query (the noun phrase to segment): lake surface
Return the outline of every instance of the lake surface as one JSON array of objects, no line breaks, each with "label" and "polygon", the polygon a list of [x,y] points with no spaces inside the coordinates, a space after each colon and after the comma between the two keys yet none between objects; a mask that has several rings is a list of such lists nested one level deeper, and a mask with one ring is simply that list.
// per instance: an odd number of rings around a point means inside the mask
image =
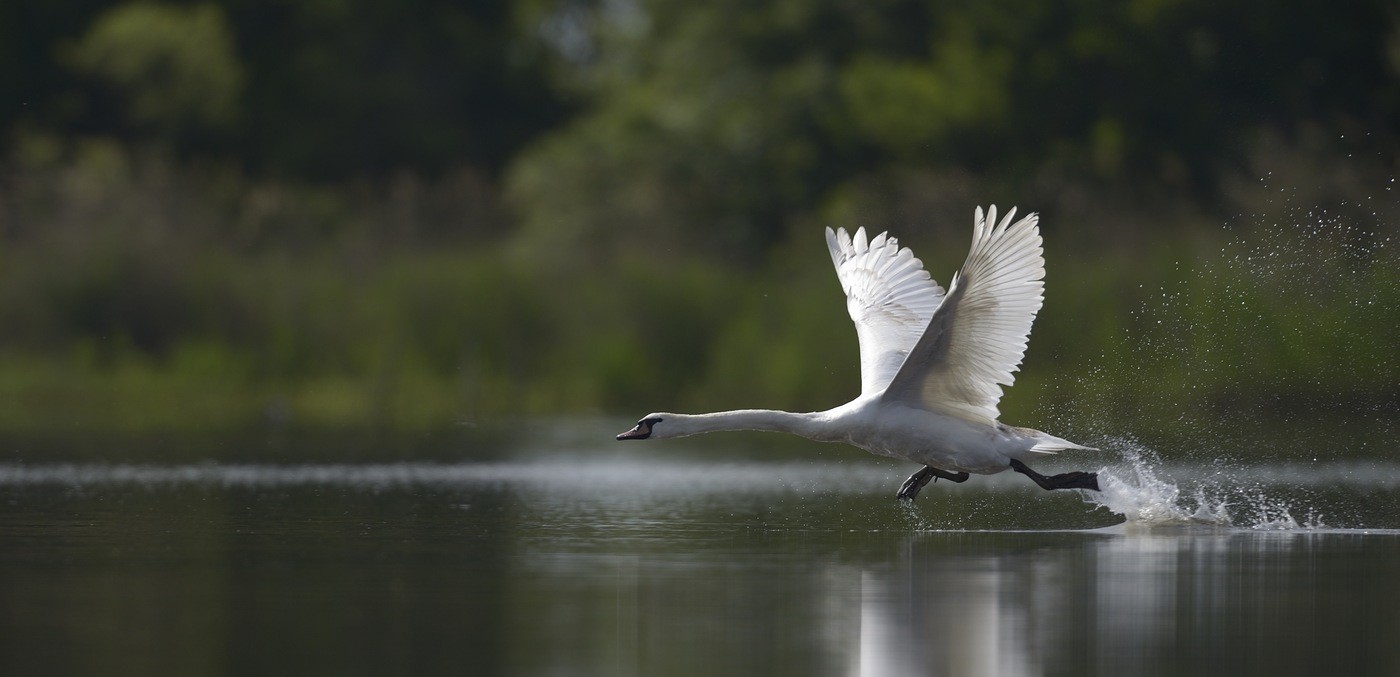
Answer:
[{"label": "lake surface", "polygon": [[621,421],[541,429],[504,444],[497,433],[406,443],[346,443],[345,462],[333,462],[336,441],[298,459],[294,445],[270,451],[231,444],[208,460],[161,463],[129,444],[112,453],[35,451],[11,444],[0,466],[0,674],[264,674],[681,675],[1400,674],[1400,464],[1386,460],[1162,463],[1134,444],[1046,464],[1042,472],[1103,468],[1104,493],[1045,492],[1011,473],[928,486],[912,507],[892,499],[909,468],[838,447],[774,441],[772,436],[724,436],[665,445],[612,443]]}]

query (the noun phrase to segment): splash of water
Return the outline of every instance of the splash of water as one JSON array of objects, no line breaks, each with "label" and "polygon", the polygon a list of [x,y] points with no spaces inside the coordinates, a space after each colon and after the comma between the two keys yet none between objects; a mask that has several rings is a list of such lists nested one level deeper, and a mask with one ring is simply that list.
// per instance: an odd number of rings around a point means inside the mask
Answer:
[{"label": "splash of water", "polygon": [[[1159,469],[1163,464],[1154,452],[1134,440],[1118,439],[1113,444],[1122,455],[1122,463],[1099,471],[1101,492],[1083,492],[1086,502],[1123,516],[1128,526],[1140,527],[1199,526],[1247,528],[1257,530],[1289,530],[1325,528],[1321,515],[1313,508],[1272,495],[1265,489],[1246,485],[1242,480],[1248,471],[1224,467],[1197,481],[1197,485],[1186,492],[1179,483],[1159,476]],[[1301,521],[1293,516],[1301,510],[1307,516]]]},{"label": "splash of water", "polygon": [[1156,459],[1152,458],[1149,451],[1134,443],[1125,444],[1124,466],[1107,468],[1100,471],[1101,492],[1085,493],[1086,501],[1125,517],[1129,523],[1152,525],[1174,525],[1195,524],[1230,526],[1231,522],[1225,501],[1208,499],[1201,488],[1188,498],[1183,498],[1181,489],[1177,485],[1158,477]]},{"label": "splash of water", "polygon": [[[1100,471],[1101,492],[1085,500],[1141,525],[1200,525],[1260,529],[1322,528],[1318,495],[1307,495],[1309,483],[1324,486],[1357,461],[1375,455],[1368,444],[1393,439],[1399,409],[1390,395],[1396,362],[1389,332],[1400,292],[1400,241],[1393,226],[1395,205],[1341,201],[1329,206],[1306,206],[1291,197],[1253,216],[1242,215],[1227,223],[1221,249],[1176,265],[1177,275],[1141,301],[1115,345],[1087,373],[1071,406],[1058,429],[1119,454],[1121,460]],[[1259,481],[1260,466],[1283,462],[1307,468],[1289,486],[1265,486]],[[1151,448],[1132,439],[1116,438],[1124,431],[1143,431],[1172,463],[1163,463]],[[1324,504],[1335,520],[1354,520],[1331,504]],[[1124,391],[1132,392],[1131,408],[1121,404]]]}]

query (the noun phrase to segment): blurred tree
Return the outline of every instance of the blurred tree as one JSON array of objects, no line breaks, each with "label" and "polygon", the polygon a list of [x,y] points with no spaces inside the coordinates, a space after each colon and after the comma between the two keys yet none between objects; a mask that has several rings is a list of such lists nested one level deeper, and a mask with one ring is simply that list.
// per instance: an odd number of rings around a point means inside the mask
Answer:
[{"label": "blurred tree", "polygon": [[231,158],[259,173],[295,179],[334,180],[365,176],[384,177],[405,169],[431,173],[466,166],[494,175],[526,142],[570,113],[564,97],[550,86],[542,44],[531,26],[522,25],[510,0],[407,0],[391,3],[344,0],[304,3],[275,0],[223,0],[113,3],[108,0],[55,0],[51,2],[0,3],[0,89],[8,103],[0,108],[0,144],[13,146],[15,133],[102,134],[122,139],[175,138],[183,155]]},{"label": "blurred tree", "polygon": [[1219,3],[1198,0],[1053,0],[1049,2],[885,0],[861,3],[784,0],[757,4],[726,0],[700,4],[660,0],[406,0],[401,2],[245,0],[130,2],[55,0],[0,4],[0,128],[21,130],[180,138],[184,153],[230,156],[259,171],[293,178],[332,179],[469,165],[495,176],[546,131],[566,128],[520,159],[513,190],[532,228],[569,223],[580,233],[644,225],[675,233],[703,232],[722,249],[772,244],[791,214],[819,206],[834,185],[893,166],[966,167],[1023,176],[1043,168],[1098,178],[1134,177],[1200,191],[1240,157],[1240,149],[1261,125],[1287,132],[1304,121],[1341,121],[1388,132],[1396,126],[1395,18],[1385,0]]},{"label": "blurred tree", "polygon": [[594,253],[641,246],[653,252],[708,252],[732,261],[755,263],[785,233],[787,216],[815,202],[848,160],[849,151],[841,147],[841,123],[833,65],[849,41],[838,10],[819,3],[794,0],[759,5],[726,1],[702,4],[655,2],[618,9],[610,2],[594,7],[594,20],[577,22],[589,31],[595,50],[579,50],[590,56],[564,65],[566,76],[580,83],[593,107],[563,130],[538,143],[515,163],[507,188],[521,214],[526,248],[548,252],[562,243],[565,250]]},{"label": "blurred tree", "polygon": [[341,0],[311,3],[288,3],[277,0],[226,0],[253,83],[249,91],[249,136],[255,143],[254,164],[295,175],[336,177],[359,173],[380,174],[404,167],[433,171],[465,163],[495,172],[527,140],[562,117],[566,110],[546,85],[544,69],[532,39],[518,27],[508,0],[480,0],[469,3],[429,0],[388,3]]},{"label": "blurred tree", "polygon": [[64,52],[67,62],[78,71],[96,76],[121,94],[128,121],[135,127],[162,136],[176,136],[192,132],[225,129],[236,121],[240,113],[239,97],[245,78],[233,47],[232,36],[222,9],[210,4],[182,7],[134,2],[116,7],[100,15],[85,35]]},{"label": "blurred tree", "polygon": [[757,262],[794,219],[803,219],[866,175],[955,166],[1022,179],[1049,171],[1065,180],[1114,181],[1129,193],[1171,191],[1211,200],[1220,175],[1239,166],[1262,129],[1290,133],[1313,124],[1351,126],[1377,132],[1375,142],[1394,149],[1400,108],[1387,49],[1396,22],[1386,2],[1299,1],[1284,10],[1271,2],[1217,3],[1201,0],[1059,0],[1054,2],[885,0],[856,4],[785,0],[770,3],[572,0],[555,6],[556,48],[590,106],[584,114],[520,155],[508,184],[530,248],[561,242],[600,255],[646,242],[650,248],[714,251],[729,260]]},{"label": "blurred tree", "polygon": [[14,2],[0,3],[0,90],[4,95],[5,104],[0,107],[0,129],[8,130],[19,120],[35,114],[53,114],[57,110],[49,107],[62,96],[61,92],[72,85],[71,79],[64,78],[64,69],[53,58],[54,45],[58,40],[76,36],[87,26],[93,16],[110,2],[106,0],[55,0],[51,2]]},{"label": "blurred tree", "polygon": [[955,35],[937,45],[933,59],[912,61],[898,60],[885,56],[859,56],[851,60],[839,73],[842,102],[858,135],[895,159],[916,159],[927,157],[931,148],[947,150],[946,145],[960,134],[1001,127],[1009,117],[1007,84],[1011,61],[1010,54],[1004,51],[982,50],[964,35]]},{"label": "blurred tree", "polygon": [[[895,227],[941,276],[955,267],[962,247],[923,247],[940,221],[964,237],[971,204],[1013,195],[1049,212],[1046,227],[1083,230],[1077,237],[1047,237],[1053,251],[1076,252],[1083,264],[1055,267],[1057,298],[1079,297],[1078,315],[1042,316],[1032,354],[1085,364],[1110,346],[1143,278],[1164,278],[1221,219],[1211,192],[1247,195],[1251,207],[1274,203],[1280,185],[1304,187],[1291,198],[1316,209],[1338,206],[1364,224],[1396,223],[1376,207],[1377,176],[1393,176],[1400,103],[1400,36],[1384,0],[1213,3],[1206,0],[868,0],[863,2],[615,0],[49,0],[0,3],[0,397],[10,376],[41,386],[54,380],[33,358],[90,369],[98,362],[197,374],[221,364],[267,383],[322,378],[331,411],[347,412],[337,378],[361,379],[382,403],[397,371],[464,393],[484,409],[542,411],[557,405],[621,407],[683,395],[691,401],[782,400],[814,407],[832,403],[854,383],[853,347],[815,225]],[[1263,351],[1278,372],[1360,383],[1283,340]],[[1395,322],[1366,307],[1367,323],[1337,355],[1392,347]],[[1361,282],[1384,290],[1374,305],[1393,308],[1395,264],[1384,258]],[[1294,302],[1287,285],[1269,283],[1250,302],[1251,312]],[[515,259],[489,237],[520,226]],[[1380,364],[1368,389],[1390,393],[1394,369]],[[1127,232],[1135,249],[1105,253],[1108,232]],[[1230,175],[1246,156],[1263,168],[1244,181]],[[1303,326],[1309,317],[1278,314],[1273,327]],[[1212,388],[1230,388],[1238,373],[1222,369]],[[1198,296],[1203,312],[1220,307],[1214,297]],[[1305,343],[1341,345],[1313,332]],[[507,190],[515,213],[497,204]],[[1227,353],[1217,363],[1248,364]]]}]

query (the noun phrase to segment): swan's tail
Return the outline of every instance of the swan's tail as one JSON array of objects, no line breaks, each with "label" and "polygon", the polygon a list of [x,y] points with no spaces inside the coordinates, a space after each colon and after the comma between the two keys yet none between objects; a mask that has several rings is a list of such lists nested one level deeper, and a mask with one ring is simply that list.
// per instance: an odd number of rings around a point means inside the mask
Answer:
[{"label": "swan's tail", "polygon": [[1072,450],[1098,451],[1099,449],[1078,444],[1038,431],[1033,431],[1035,444],[1028,450],[1035,453],[1048,454],[1056,454],[1061,451]]}]

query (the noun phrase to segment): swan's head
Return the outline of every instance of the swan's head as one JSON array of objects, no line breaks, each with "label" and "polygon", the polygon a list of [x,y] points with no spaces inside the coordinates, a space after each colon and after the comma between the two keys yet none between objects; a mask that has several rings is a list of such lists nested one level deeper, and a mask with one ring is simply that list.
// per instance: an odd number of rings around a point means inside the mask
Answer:
[{"label": "swan's head", "polygon": [[668,419],[675,415],[660,413],[652,413],[638,421],[635,427],[626,432],[617,435],[616,440],[640,440],[652,438],[659,438],[674,437],[678,431],[666,425]]}]

